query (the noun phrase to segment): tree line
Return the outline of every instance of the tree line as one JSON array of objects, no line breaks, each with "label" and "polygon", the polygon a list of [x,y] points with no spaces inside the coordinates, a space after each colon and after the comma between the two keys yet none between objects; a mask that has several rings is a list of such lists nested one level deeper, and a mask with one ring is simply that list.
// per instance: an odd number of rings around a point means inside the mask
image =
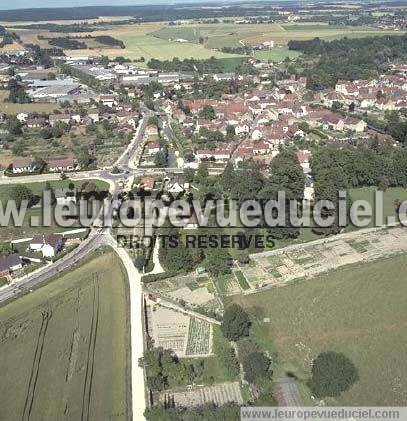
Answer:
[{"label": "tree line", "polygon": [[301,51],[308,56],[317,60],[303,73],[307,78],[308,89],[319,90],[330,87],[334,87],[336,83],[339,79],[349,80],[364,79],[368,79],[372,77],[376,77],[380,74],[385,72],[389,63],[397,61],[405,61],[407,58],[407,34],[400,36],[383,36],[354,39],[345,38],[332,41],[324,41],[319,38],[303,41],[291,40],[288,44],[290,50],[296,50]]}]

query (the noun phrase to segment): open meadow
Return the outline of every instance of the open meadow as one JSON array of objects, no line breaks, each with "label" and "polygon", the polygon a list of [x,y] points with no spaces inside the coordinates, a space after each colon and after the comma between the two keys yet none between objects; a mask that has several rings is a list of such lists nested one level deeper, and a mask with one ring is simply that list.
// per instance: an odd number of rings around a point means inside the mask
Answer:
[{"label": "open meadow", "polygon": [[278,46],[274,48],[269,50],[259,50],[254,52],[254,56],[259,59],[266,62],[270,61],[275,62],[282,62],[286,57],[290,58],[295,58],[301,55],[301,52],[297,51],[290,50],[284,46]]},{"label": "open meadow", "polygon": [[[395,216],[397,213],[396,208],[397,210],[396,203],[401,202],[407,200],[407,189],[400,187],[391,187],[386,190],[383,194],[383,211],[384,223],[388,224],[387,223],[387,218],[391,216]],[[375,194],[376,188],[372,187],[365,187],[363,188],[350,189],[349,194],[351,198],[352,202],[359,200],[363,200],[369,203],[373,210],[375,209]],[[366,227],[372,227],[374,223],[374,219],[373,221]],[[356,228],[352,226],[348,226],[348,230],[354,229]]]},{"label": "open meadow", "polygon": [[6,102],[9,94],[8,90],[0,90],[0,112],[8,114],[17,114],[21,112],[30,113],[52,113],[56,110],[60,110],[61,108],[59,104],[51,103],[22,103],[24,104]]},{"label": "open meadow", "polygon": [[45,420],[128,420],[130,416],[129,393],[129,325],[127,317],[127,289],[125,272],[115,253],[105,250],[104,254],[98,252],[81,265],[62,275],[45,286],[0,308],[0,344],[2,381],[0,387],[0,420],[20,419]]},{"label": "open meadow", "polygon": [[373,262],[348,266],[308,280],[254,294],[232,298],[250,313],[253,324],[251,334],[261,346],[273,356],[274,378],[276,379],[289,372],[298,377],[305,403],[311,403],[310,393],[306,383],[310,376],[312,360],[320,353],[326,351],[342,352],[351,359],[358,369],[360,380],[349,390],[336,399],[327,399],[327,404],[340,405],[362,405],[390,406],[405,405],[407,401],[407,379],[403,374],[407,369],[406,346],[405,348],[407,321],[407,255],[399,255],[394,257]]}]

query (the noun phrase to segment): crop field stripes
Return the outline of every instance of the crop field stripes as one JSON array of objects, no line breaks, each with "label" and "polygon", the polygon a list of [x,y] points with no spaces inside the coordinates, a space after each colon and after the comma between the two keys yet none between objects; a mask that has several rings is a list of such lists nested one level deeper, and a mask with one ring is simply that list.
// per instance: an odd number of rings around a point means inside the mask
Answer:
[{"label": "crop field stripes", "polygon": [[92,314],[89,338],[89,342],[87,356],[86,368],[84,385],[82,403],[81,421],[88,421],[89,417],[92,388],[94,369],[94,364],[96,343],[99,318],[100,292],[99,279],[98,274],[93,274],[93,295]]},{"label": "crop field stripes", "polygon": [[189,325],[188,339],[186,347],[186,356],[197,356],[206,355],[210,354],[211,350],[211,327],[209,323],[205,321],[200,320],[196,318],[191,318]]},{"label": "crop field stripes", "polygon": [[42,357],[44,346],[45,337],[47,332],[49,321],[52,315],[52,311],[42,311],[42,320],[40,330],[38,336],[34,357],[27,393],[25,401],[22,419],[24,421],[29,421],[31,413],[35,396],[35,391],[38,378],[40,365]]}]

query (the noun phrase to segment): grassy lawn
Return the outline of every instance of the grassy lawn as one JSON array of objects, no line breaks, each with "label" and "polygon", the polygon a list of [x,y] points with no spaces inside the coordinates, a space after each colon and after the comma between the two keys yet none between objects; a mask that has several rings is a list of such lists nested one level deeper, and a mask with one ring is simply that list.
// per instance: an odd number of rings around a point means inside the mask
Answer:
[{"label": "grassy lawn", "polygon": [[322,24],[295,24],[281,25],[284,30],[289,31],[293,30],[296,31],[314,31],[312,32],[323,30],[332,30],[345,29],[341,26],[337,25],[330,25],[324,24],[320,23]]},{"label": "grassy lawn", "polygon": [[235,72],[237,69],[242,63],[246,58],[244,57],[230,57],[226,58],[219,58],[217,61],[223,65],[223,71],[226,72]]},{"label": "grassy lawn", "polygon": [[[397,199],[401,201],[407,200],[407,189],[398,187],[396,188],[390,188],[386,190],[383,194],[383,209],[384,223],[387,223],[387,217],[396,215],[394,203]],[[356,200],[365,200],[372,206],[372,210],[374,211],[375,195],[375,187],[364,187],[366,188],[351,189],[349,193],[353,203]],[[374,217],[373,220],[367,227],[374,227]],[[348,230],[354,229],[354,227],[349,227]]]},{"label": "grassy lawn", "polygon": [[[360,380],[348,391],[344,393],[337,399],[327,399],[327,404],[340,405],[375,405],[380,406],[395,405],[404,405],[407,391],[407,379],[403,374],[407,369],[407,360],[405,356],[405,337],[407,314],[407,277],[405,270],[407,263],[407,256],[397,256],[387,259],[359,265],[349,266],[314,279],[267,291],[242,297],[235,297],[234,300],[248,310],[253,321],[252,335],[264,350],[268,350],[274,358],[275,379],[289,371],[298,376],[306,403],[310,403],[309,392],[304,383],[310,376],[311,361],[321,352],[331,350],[342,352],[351,359],[358,369]],[[262,322],[265,317],[270,317],[270,323]]]},{"label": "grassy lawn", "polygon": [[45,112],[46,113],[51,113],[55,110],[60,110],[60,106],[58,104],[46,103],[37,103],[17,104],[5,102],[9,94],[7,90],[0,90],[0,111],[9,114],[17,114],[21,112],[32,113],[36,112],[41,113]]},{"label": "grassy lawn", "polygon": [[[42,208],[31,208],[27,210],[22,227],[10,226],[0,228],[0,241],[7,241],[31,237],[35,234],[42,233],[47,234],[52,233],[61,232],[79,227],[79,223],[75,222],[72,227],[62,228],[53,219],[50,227],[40,226],[35,227],[30,225],[31,219],[33,217],[38,217],[41,222],[42,218]],[[50,182],[53,189],[67,188],[71,182],[76,186],[80,186],[85,181],[79,181],[62,180]],[[5,207],[5,201],[11,197],[10,192],[14,185],[0,185],[0,200]],[[24,184],[35,194],[41,197],[45,184],[46,183],[28,183]],[[109,187],[105,182],[98,180],[88,180],[101,189],[108,189]]]},{"label": "grassy lawn", "polygon": [[[83,183],[87,182],[91,183],[95,185],[100,189],[109,189],[109,184],[101,180],[95,180],[91,179],[87,180],[70,180],[68,179],[66,180],[50,181],[49,183],[53,189],[58,189],[67,188],[72,183],[76,187],[80,187]],[[32,183],[24,183],[24,185],[32,191],[34,195],[41,195],[45,187],[46,183],[42,182],[34,182]],[[10,198],[10,192],[13,187],[18,184],[2,184],[0,187],[0,201],[6,200]]]},{"label": "grassy lawn", "polygon": [[81,413],[89,414],[89,420],[126,419],[130,418],[129,397],[129,326],[127,316],[127,298],[126,275],[115,253],[107,251],[103,254],[94,254],[89,260],[45,286],[0,308],[1,325],[0,362],[2,377],[0,388],[0,419],[22,419],[24,414],[31,419],[44,420],[81,419]]},{"label": "grassy lawn", "polygon": [[[213,351],[216,356],[208,357],[204,359],[204,372],[202,376],[201,381],[206,384],[212,384],[215,380],[215,382],[219,382],[232,381],[236,379],[236,376],[231,376],[226,366],[222,357],[226,354],[231,345],[224,337],[220,330],[219,326],[214,326],[213,331]],[[193,360],[197,360],[196,358]]]},{"label": "grassy lawn", "polygon": [[282,62],[286,57],[290,58],[294,58],[299,56],[303,53],[296,51],[292,51],[285,47],[277,47],[270,50],[263,50],[255,51],[254,55],[255,57],[264,61]]}]

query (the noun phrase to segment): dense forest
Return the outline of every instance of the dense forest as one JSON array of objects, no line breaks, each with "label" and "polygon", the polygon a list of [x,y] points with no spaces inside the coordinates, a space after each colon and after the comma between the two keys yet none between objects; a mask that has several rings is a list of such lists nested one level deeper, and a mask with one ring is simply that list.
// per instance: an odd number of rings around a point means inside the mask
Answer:
[{"label": "dense forest", "polygon": [[335,171],[336,175],[336,180],[344,187],[381,186],[383,189],[394,186],[407,187],[407,148],[395,148],[391,145],[374,144],[370,147],[362,145],[356,148],[344,148],[340,149],[333,147],[322,147],[312,154],[311,165],[317,181],[322,177],[325,171]]},{"label": "dense forest", "polygon": [[365,79],[377,76],[381,73],[385,72],[389,63],[399,61],[405,61],[407,58],[407,35],[400,36],[389,36],[371,37],[359,39],[352,39],[344,38],[339,40],[329,41],[324,41],[318,38],[306,41],[289,41],[288,45],[291,50],[299,50],[311,58],[316,57],[314,65],[305,70],[308,81],[308,87],[314,90],[318,90],[330,87],[334,87],[337,80],[342,79],[348,80]]},{"label": "dense forest", "polygon": [[[227,7],[206,8],[202,7],[188,7],[185,5],[160,5],[126,6],[94,6],[70,8],[38,8],[15,10],[4,10],[0,11],[0,20],[5,21],[33,21],[56,20],[74,20],[95,19],[101,16],[131,16],[141,21],[167,21],[183,19],[195,19],[202,18],[262,16],[275,14],[275,3],[269,4],[259,3],[252,5],[246,5],[232,4]],[[294,10],[298,8],[298,6],[293,5]]]},{"label": "dense forest", "polygon": [[52,38],[48,40],[48,43],[53,46],[58,47],[62,49],[86,49],[87,47],[86,43],[82,41],[78,41],[77,39],[73,39],[68,37],[61,37],[59,38]]},{"label": "dense forest", "polygon": [[124,49],[125,47],[125,43],[124,45],[123,41],[117,39],[111,36],[105,35],[101,35],[99,36],[91,37],[94,39],[100,43],[101,43],[110,47],[118,47]]}]

